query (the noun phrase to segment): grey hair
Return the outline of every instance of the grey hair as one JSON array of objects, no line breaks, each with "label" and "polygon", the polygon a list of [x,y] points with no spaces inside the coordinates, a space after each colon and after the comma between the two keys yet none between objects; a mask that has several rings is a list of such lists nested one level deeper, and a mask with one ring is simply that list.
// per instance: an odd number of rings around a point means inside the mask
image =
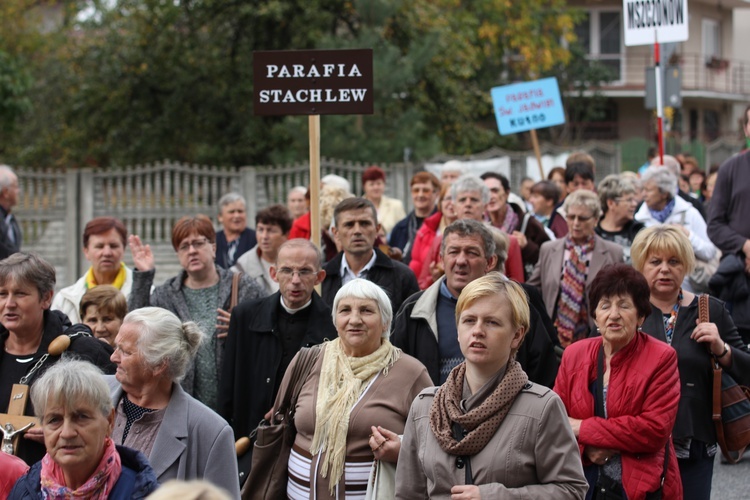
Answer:
[{"label": "grey hair", "polygon": [[674,197],[677,192],[678,186],[678,181],[677,177],[668,167],[658,166],[653,166],[646,169],[646,170],[642,175],[642,181],[644,185],[649,182],[653,182],[658,188],[662,192],[668,195],[670,199]]},{"label": "grey hair", "polygon": [[580,189],[575,191],[567,196],[563,204],[563,208],[566,213],[571,207],[580,206],[590,210],[594,218],[598,221],[601,216],[602,210],[599,198],[596,193],[586,190]]},{"label": "grey hair", "polygon": [[219,212],[220,214],[224,207],[228,205],[236,202],[241,201],[246,208],[247,204],[246,199],[240,194],[236,192],[230,192],[225,194],[220,198],[218,202]]},{"label": "grey hair", "polygon": [[17,179],[17,175],[10,166],[2,164],[4,165],[0,165],[0,191],[6,188],[10,187],[14,179]]},{"label": "grey hair", "polygon": [[308,188],[304,186],[300,185],[292,187],[288,192],[287,195],[288,197],[291,193],[298,192],[302,193],[304,195],[307,191]]},{"label": "grey hair", "polygon": [[163,484],[145,499],[150,500],[231,500],[231,496],[223,489],[205,480],[200,479],[184,480],[171,479]]},{"label": "grey hair", "polygon": [[113,406],[108,385],[104,378],[101,370],[90,362],[63,356],[63,358],[49,368],[36,380],[31,389],[31,398],[36,417],[42,418],[46,411],[48,402],[62,403],[68,409],[72,409],[76,403],[84,402],[98,408],[104,417],[108,417],[112,410]]},{"label": "grey hair", "polygon": [[663,164],[658,154],[651,160],[650,167],[664,166],[677,177],[679,176],[681,167],[679,161],[676,157],[669,155],[663,155]]},{"label": "grey hair", "polygon": [[357,278],[347,283],[339,289],[334,299],[332,310],[332,319],[336,324],[336,315],[339,303],[342,299],[349,298],[367,299],[375,301],[380,312],[382,322],[383,330],[381,337],[387,339],[390,335],[390,330],[393,314],[391,303],[389,297],[379,286],[372,282],[361,278]]},{"label": "grey hair", "polygon": [[460,160],[451,160],[446,162],[441,166],[440,171],[441,174],[445,172],[462,172],[464,165]]},{"label": "grey hair", "polygon": [[612,174],[605,177],[599,184],[597,189],[603,214],[608,211],[607,202],[611,200],[615,201],[616,199],[628,194],[636,194],[636,185],[630,180],[622,175]]},{"label": "grey hair", "polygon": [[465,174],[458,178],[452,185],[450,190],[451,196],[454,202],[458,199],[458,195],[465,192],[474,191],[480,192],[482,203],[485,205],[489,203],[490,198],[490,194],[489,190],[482,180],[482,179],[477,176],[469,174]]},{"label": "grey hair", "polygon": [[195,322],[190,321],[183,323],[173,312],[157,307],[144,307],[128,313],[123,320],[123,325],[132,324],[140,326],[140,330],[137,345],[140,350],[147,365],[154,369],[166,364],[167,368],[166,376],[174,381],[178,381],[183,378],[190,363],[194,358],[205,337],[204,333]]},{"label": "grey hair", "polygon": [[5,286],[10,281],[17,283],[27,283],[35,286],[39,292],[40,298],[50,292],[53,292],[56,284],[56,272],[54,267],[48,262],[36,253],[26,252],[17,252],[0,261],[0,285]]},{"label": "grey hair", "polygon": [[321,178],[321,184],[327,185],[334,186],[344,190],[348,193],[352,193],[351,184],[348,180],[341,176],[334,174],[329,174]]},{"label": "grey hair", "polygon": [[495,244],[495,249],[494,253],[497,257],[497,261],[494,270],[495,270],[505,275],[505,264],[507,260],[510,241],[508,235],[499,229],[491,226],[490,230]]},{"label": "grey hair", "polygon": [[495,253],[496,247],[492,233],[488,226],[481,222],[468,219],[458,219],[444,229],[441,244],[440,253],[441,257],[445,255],[446,243],[447,237],[451,234],[456,234],[461,237],[479,236],[482,240],[485,258],[489,259]]},{"label": "grey hair", "polygon": [[286,241],[280,246],[277,252],[277,257],[274,265],[278,267],[278,257],[281,253],[281,250],[287,248],[303,248],[308,249],[314,252],[316,257],[315,259],[316,271],[320,271],[323,264],[323,255],[321,249],[309,240],[304,238],[294,238]]}]

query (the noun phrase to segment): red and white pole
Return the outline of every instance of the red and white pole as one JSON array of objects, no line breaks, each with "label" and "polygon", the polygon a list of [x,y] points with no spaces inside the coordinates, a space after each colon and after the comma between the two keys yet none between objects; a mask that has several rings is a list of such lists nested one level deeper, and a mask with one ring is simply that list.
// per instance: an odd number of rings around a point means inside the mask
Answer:
[{"label": "red and white pole", "polygon": [[664,165],[664,148],[663,125],[663,109],[661,83],[660,58],[660,49],[658,39],[658,30],[655,30],[654,58],[655,60],[655,81],[656,103],[657,116],[658,138],[658,148],[660,161],[660,165]]}]

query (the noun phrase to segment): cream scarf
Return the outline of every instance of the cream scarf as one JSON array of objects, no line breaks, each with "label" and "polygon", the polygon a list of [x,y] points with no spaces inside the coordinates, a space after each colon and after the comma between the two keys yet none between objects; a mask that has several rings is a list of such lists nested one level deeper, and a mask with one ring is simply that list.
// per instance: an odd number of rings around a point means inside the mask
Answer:
[{"label": "cream scarf", "polygon": [[326,477],[330,469],[329,485],[331,493],[335,492],[336,487],[343,473],[346,453],[346,443],[349,425],[350,412],[368,385],[371,379],[382,370],[385,376],[388,370],[400,358],[401,350],[393,346],[387,339],[383,339],[380,347],[370,355],[359,357],[349,357],[345,355],[341,346],[341,342],[338,338],[324,344],[324,349],[315,414],[316,423],[310,453],[316,455],[325,452],[326,456],[321,468],[321,476]]}]

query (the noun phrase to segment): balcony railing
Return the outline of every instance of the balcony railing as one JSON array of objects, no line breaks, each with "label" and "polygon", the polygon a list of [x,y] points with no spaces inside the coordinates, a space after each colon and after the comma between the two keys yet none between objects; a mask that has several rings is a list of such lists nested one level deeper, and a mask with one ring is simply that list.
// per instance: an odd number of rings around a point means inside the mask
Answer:
[{"label": "balcony railing", "polygon": [[[707,59],[703,54],[687,53],[676,53],[667,61],[662,61],[662,65],[674,65],[682,68],[682,89],[708,91],[717,93],[750,96],[750,60],[715,58]],[[633,88],[642,88],[645,84],[645,68],[654,65],[653,55],[641,55],[637,56],[621,54],[619,72],[620,79],[616,82],[603,87],[604,89]],[[611,67],[617,57],[610,54],[600,61]],[[601,60],[595,56],[590,56],[589,60]]]}]

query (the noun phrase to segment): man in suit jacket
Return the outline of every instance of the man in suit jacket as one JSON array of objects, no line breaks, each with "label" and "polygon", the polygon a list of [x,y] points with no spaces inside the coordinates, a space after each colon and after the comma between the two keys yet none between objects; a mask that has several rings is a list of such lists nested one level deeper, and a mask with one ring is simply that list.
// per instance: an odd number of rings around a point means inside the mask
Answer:
[{"label": "man in suit jacket", "polygon": [[18,178],[12,169],[6,165],[0,165],[0,260],[20,251],[22,240],[21,230],[15,217],[11,212],[12,208],[18,203],[19,189]]},{"label": "man in suit jacket", "polygon": [[325,303],[331,308],[337,292],[343,285],[356,278],[363,278],[375,283],[383,289],[389,297],[394,315],[408,297],[419,290],[416,278],[411,269],[400,262],[393,260],[374,246],[380,227],[377,221],[377,211],[372,203],[364,198],[349,198],[339,202],[334,211],[334,223],[333,234],[343,250],[324,266],[326,274],[322,287],[322,296]]}]

